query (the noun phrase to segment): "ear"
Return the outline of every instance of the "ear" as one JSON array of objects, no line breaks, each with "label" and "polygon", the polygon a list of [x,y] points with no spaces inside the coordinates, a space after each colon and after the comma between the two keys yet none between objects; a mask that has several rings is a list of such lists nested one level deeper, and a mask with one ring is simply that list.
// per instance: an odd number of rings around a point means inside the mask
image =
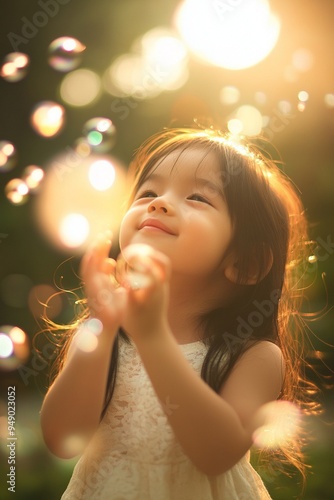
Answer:
[{"label": "ear", "polygon": [[264,252],[264,262],[261,262],[262,252],[258,250],[258,247],[251,252],[249,269],[246,277],[243,277],[242,283],[239,282],[240,272],[237,259],[235,255],[231,253],[226,262],[224,272],[226,278],[231,282],[235,284],[253,285],[263,280],[272,268],[273,260],[273,254],[271,248],[266,246],[266,251]]}]

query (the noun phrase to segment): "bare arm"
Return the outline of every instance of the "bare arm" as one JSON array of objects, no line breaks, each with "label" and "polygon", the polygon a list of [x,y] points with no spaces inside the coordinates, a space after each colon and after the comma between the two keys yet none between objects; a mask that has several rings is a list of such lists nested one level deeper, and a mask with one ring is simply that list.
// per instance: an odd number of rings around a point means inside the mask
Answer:
[{"label": "bare arm", "polygon": [[109,367],[113,338],[108,332],[103,332],[99,337],[98,345],[93,352],[85,352],[76,345],[76,339],[72,342],[68,359],[63,369],[49,390],[44,400],[41,411],[41,423],[43,435],[46,443],[51,452],[61,458],[70,458],[74,455],[66,447],[66,439],[75,436],[83,436],[88,438],[98,426],[105,396],[106,383]]},{"label": "bare arm", "polygon": [[109,238],[103,238],[82,258],[81,272],[85,285],[85,290],[90,308],[103,327],[101,333],[96,336],[97,344],[92,352],[87,352],[80,347],[80,328],[73,338],[65,365],[46,395],[41,410],[41,425],[44,438],[47,445],[54,454],[62,458],[70,458],[77,453],[66,449],[66,440],[74,436],[82,436],[88,439],[98,426],[105,397],[106,384],[113,343],[120,324],[125,305],[124,289],[116,290],[110,278],[110,274],[114,272],[115,262],[107,257],[111,243]]}]

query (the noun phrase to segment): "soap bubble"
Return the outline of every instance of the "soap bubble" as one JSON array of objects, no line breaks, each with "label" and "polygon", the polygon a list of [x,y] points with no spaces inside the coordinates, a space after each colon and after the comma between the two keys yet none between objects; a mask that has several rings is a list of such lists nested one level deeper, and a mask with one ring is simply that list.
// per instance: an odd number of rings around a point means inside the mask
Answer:
[{"label": "soap bubble", "polygon": [[15,326],[6,325],[0,327],[0,369],[5,370],[14,370],[27,361],[29,354],[29,345],[26,333],[21,329]]},{"label": "soap bubble", "polygon": [[82,59],[82,55],[86,48],[81,42],[74,38],[68,37],[61,37],[54,40],[50,44],[48,49],[49,53],[48,61],[51,67],[58,71],[63,72],[68,72],[78,67]]},{"label": "soap bubble", "polygon": [[11,142],[7,141],[0,141],[0,172],[6,172],[12,170],[15,166],[17,162],[17,152],[15,147]]},{"label": "soap bubble", "polygon": [[15,205],[20,205],[25,203],[28,199],[29,189],[26,183],[21,179],[15,178],[8,182],[5,188],[5,192],[6,196],[11,203]]},{"label": "soap bubble", "polygon": [[116,133],[116,129],[111,120],[107,118],[101,117],[92,118],[86,122],[83,129],[83,133],[87,141],[93,152],[98,152],[102,153],[106,152],[112,148],[115,143]]},{"label": "soap bubble", "polygon": [[153,264],[152,259],[153,249],[149,246],[145,244],[132,244],[125,248],[119,256],[117,260],[115,276],[118,283],[127,288],[130,288],[134,290],[149,287],[152,283],[153,279],[152,275],[149,271]]},{"label": "soap bubble", "polygon": [[44,137],[53,137],[60,131],[64,124],[65,114],[65,110],[62,106],[55,102],[51,101],[42,101],[36,105],[32,113],[30,120],[32,126],[37,133]]},{"label": "soap bubble", "polygon": [[22,80],[26,75],[30,60],[28,55],[20,52],[14,52],[7,54],[5,58],[1,67],[0,72],[1,77],[7,81],[12,82],[16,82]]}]

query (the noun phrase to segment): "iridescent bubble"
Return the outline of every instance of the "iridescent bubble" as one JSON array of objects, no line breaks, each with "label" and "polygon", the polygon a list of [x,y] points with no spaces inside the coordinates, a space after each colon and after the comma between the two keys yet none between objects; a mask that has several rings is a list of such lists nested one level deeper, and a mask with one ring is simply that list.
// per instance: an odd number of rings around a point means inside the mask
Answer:
[{"label": "iridescent bubble", "polygon": [[87,47],[75,38],[67,37],[61,37],[56,39],[50,44],[48,49],[49,53],[48,61],[51,67],[58,71],[63,72],[67,72],[72,70],[78,67],[81,62],[83,53]]},{"label": "iridescent bubble", "polygon": [[27,335],[23,330],[16,326],[5,325],[0,327],[0,369],[8,371],[17,369],[21,365],[28,359],[29,353],[29,344]]},{"label": "iridescent bubble", "polygon": [[0,72],[1,77],[10,82],[16,82],[22,80],[26,76],[30,61],[29,56],[26,54],[19,52],[14,52],[6,55],[4,59],[1,67]]},{"label": "iridescent bubble", "polygon": [[43,169],[35,165],[29,165],[24,169],[22,179],[26,184],[28,187],[30,192],[36,192],[40,186],[40,184],[44,177],[44,173]]},{"label": "iridescent bubble", "polygon": [[116,129],[114,125],[110,119],[102,117],[96,117],[92,118],[86,122],[83,128],[83,133],[87,141],[91,148],[95,152],[106,152],[114,146],[116,137]]},{"label": "iridescent bubble", "polygon": [[149,246],[145,244],[132,244],[124,249],[117,259],[115,276],[118,283],[127,288],[138,289],[149,287],[152,283],[153,278],[151,273],[149,271],[152,267],[153,263],[152,259],[153,249]]},{"label": "iridescent bubble", "polygon": [[15,166],[17,162],[17,152],[15,147],[11,142],[7,141],[0,141],[0,172],[6,172],[12,170]]},{"label": "iridescent bubble", "polygon": [[15,205],[19,205],[23,204],[28,201],[29,189],[26,183],[21,179],[15,178],[8,182],[5,188],[5,192],[6,196],[11,203]]},{"label": "iridescent bubble", "polygon": [[39,134],[44,137],[52,137],[56,135],[62,128],[64,124],[65,118],[65,109],[59,104],[55,102],[51,101],[42,101],[36,105],[32,113],[30,120],[32,126],[35,131]]}]

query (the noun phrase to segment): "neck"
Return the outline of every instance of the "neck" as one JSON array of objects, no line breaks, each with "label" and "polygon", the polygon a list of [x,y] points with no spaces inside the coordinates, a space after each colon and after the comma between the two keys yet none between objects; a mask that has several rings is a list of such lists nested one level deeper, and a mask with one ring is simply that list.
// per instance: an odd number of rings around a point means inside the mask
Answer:
[{"label": "neck", "polygon": [[205,314],[217,307],[222,303],[221,292],[217,293],[217,285],[210,284],[205,280],[200,279],[196,277],[191,278],[173,274],[170,283],[170,290],[168,314],[168,321],[174,336],[179,343],[182,344],[198,341],[204,337],[204,332],[199,319]]}]

